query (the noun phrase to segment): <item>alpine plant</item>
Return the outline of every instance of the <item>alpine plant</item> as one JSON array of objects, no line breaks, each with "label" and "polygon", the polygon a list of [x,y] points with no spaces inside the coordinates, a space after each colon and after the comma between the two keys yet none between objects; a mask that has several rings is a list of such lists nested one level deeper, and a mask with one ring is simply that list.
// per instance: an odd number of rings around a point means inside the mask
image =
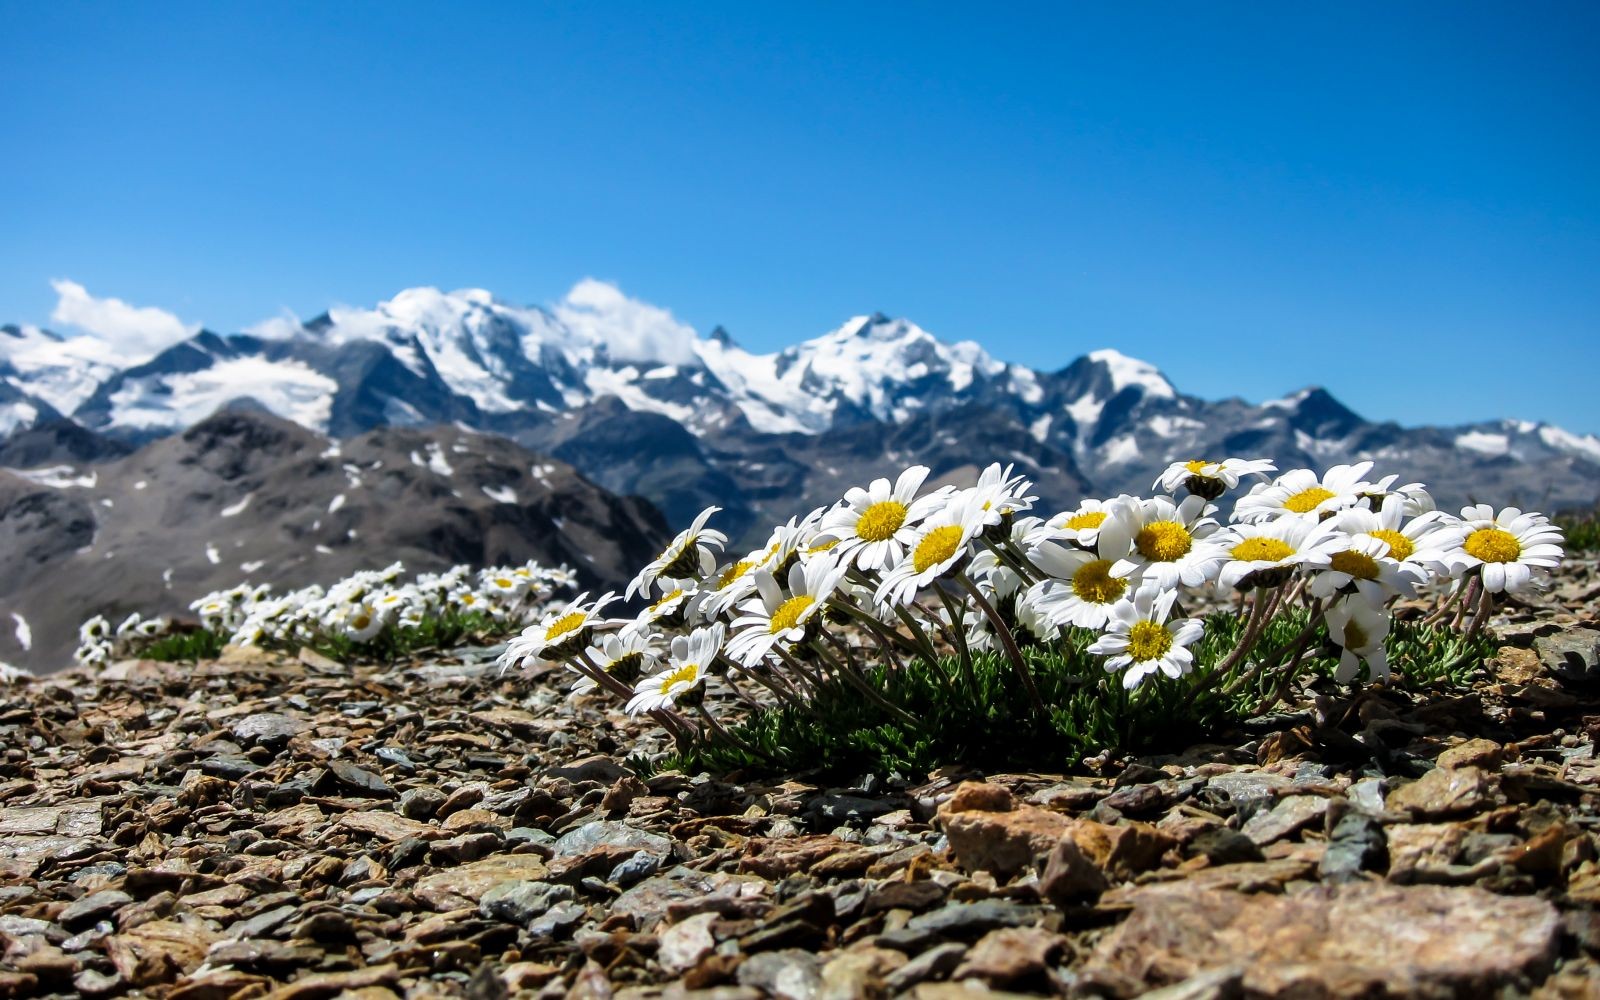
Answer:
[{"label": "alpine plant", "polygon": [[[1484,627],[1502,597],[1542,588],[1563,557],[1563,532],[1542,514],[1477,505],[1455,515],[1437,509],[1423,485],[1372,475],[1372,462],[1278,472],[1269,460],[1228,458],[1176,462],[1155,481],[1158,495],[1087,498],[1065,511],[1037,512],[1032,483],[1008,466],[990,465],[971,488],[927,487],[930,470],[921,465],[849,490],[836,504],[789,519],[756,551],[726,555],[727,537],[708,525],[717,508],[707,508],[628,584],[621,596],[635,611],[619,613],[617,594],[586,595],[550,608],[508,644],[501,669],[563,664],[578,678],[573,693],[613,696],[630,714],[648,713],[684,746],[700,739],[750,749],[707,709],[705,693],[714,686],[748,705],[810,710],[824,688],[850,691],[910,726],[920,721],[887,697],[882,674],[922,666],[955,698],[975,696],[974,654],[999,655],[1043,714],[1031,649],[1085,650],[1104,667],[1103,689],[1136,697],[1149,685],[1238,686],[1250,678],[1281,695],[1309,659],[1333,659],[1335,683],[1386,681],[1391,675],[1386,647],[1397,602],[1435,594],[1428,622],[1447,622],[1471,636]],[[1202,602],[1233,608],[1240,619],[1232,645],[1200,662],[1206,622],[1184,611]],[[1300,634],[1285,647],[1258,649],[1279,619],[1292,615]]]}]

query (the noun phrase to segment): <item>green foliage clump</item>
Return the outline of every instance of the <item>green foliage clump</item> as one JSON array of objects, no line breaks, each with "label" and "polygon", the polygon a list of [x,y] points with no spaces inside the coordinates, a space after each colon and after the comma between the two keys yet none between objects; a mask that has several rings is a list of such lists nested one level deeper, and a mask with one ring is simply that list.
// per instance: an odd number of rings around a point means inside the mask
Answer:
[{"label": "green foliage clump", "polygon": [[[1007,658],[995,653],[975,653],[969,675],[956,657],[944,657],[933,666],[921,658],[908,661],[903,669],[871,668],[859,672],[888,702],[905,709],[915,724],[889,714],[849,684],[829,683],[805,706],[785,705],[757,710],[729,730],[745,749],[720,741],[701,741],[653,764],[652,769],[770,772],[819,769],[825,772],[924,775],[942,765],[961,764],[983,769],[1075,769],[1090,756],[1175,751],[1200,740],[1221,739],[1240,722],[1275,705],[1288,686],[1282,672],[1253,666],[1295,649],[1310,616],[1302,609],[1281,615],[1269,624],[1253,657],[1218,674],[1216,668],[1237,644],[1244,622],[1234,614],[1208,616],[1206,635],[1196,647],[1196,671],[1182,680],[1154,677],[1130,692],[1104,670],[1102,658],[1086,652],[1091,636],[1083,631],[1056,646],[1031,646],[1023,651],[1048,712],[1041,716]],[[1410,685],[1466,686],[1494,648],[1484,633],[1471,638],[1446,627],[1397,620],[1388,639],[1389,662],[1399,680]],[[1319,629],[1308,640],[1295,677],[1331,686],[1339,652]]]}]

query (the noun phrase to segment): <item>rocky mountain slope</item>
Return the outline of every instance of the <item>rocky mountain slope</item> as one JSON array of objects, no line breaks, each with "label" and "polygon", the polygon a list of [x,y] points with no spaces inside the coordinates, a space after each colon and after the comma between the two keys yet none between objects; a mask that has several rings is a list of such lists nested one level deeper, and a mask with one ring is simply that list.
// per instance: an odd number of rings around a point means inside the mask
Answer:
[{"label": "rocky mountain slope", "polygon": [[568,563],[589,586],[623,582],[666,541],[661,515],[644,499],[617,497],[584,478],[565,462],[536,455],[503,438],[450,428],[381,428],[338,442],[268,413],[226,411],[119,458],[92,465],[63,465],[21,472],[0,469],[0,545],[7,571],[0,581],[0,661],[47,670],[67,664],[79,623],[91,614],[174,613],[204,593],[248,580],[284,588],[337,579],[398,560],[414,573],[458,564],[507,564],[535,558],[549,565]]},{"label": "rocky mountain slope", "polygon": [[1318,387],[1257,405],[1237,399],[1210,401],[1181,393],[1152,364],[1099,349],[1052,373],[999,362],[973,342],[945,343],[908,320],[858,316],[820,337],[770,355],[748,353],[720,328],[707,337],[599,282],[584,282],[554,310],[509,305],[480,290],[410,289],[371,309],[336,309],[304,323],[277,321],[248,334],[199,333],[148,360],[107,359],[82,342],[31,327],[0,327],[0,461],[17,468],[93,460],[187,428],[219,408],[240,401],[340,440],[378,428],[454,425],[495,433],[566,461],[610,491],[648,497],[677,525],[713,501],[728,510],[723,525],[737,536],[837,496],[842,488],[912,462],[928,463],[939,477],[960,478],[974,462],[1013,461],[1037,479],[1047,500],[1066,505],[1082,495],[1145,489],[1171,460],[1228,455],[1267,456],[1281,463],[1321,466],[1364,458],[1427,480],[1447,504],[1485,497],[1549,508],[1591,504],[1600,494],[1600,440],[1547,425],[1509,420],[1448,428],[1408,428],[1365,420]]}]

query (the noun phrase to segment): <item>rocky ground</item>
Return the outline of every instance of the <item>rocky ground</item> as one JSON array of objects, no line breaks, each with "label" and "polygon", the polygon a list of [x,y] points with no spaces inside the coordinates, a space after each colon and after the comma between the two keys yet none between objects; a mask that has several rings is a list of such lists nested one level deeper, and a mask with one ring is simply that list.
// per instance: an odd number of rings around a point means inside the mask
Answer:
[{"label": "rocky ground", "polygon": [[831,785],[805,773],[778,779],[629,773],[625,757],[661,749],[661,736],[596,700],[567,701],[555,684],[497,678],[490,651],[461,651],[395,667],[348,667],[316,657],[231,656],[195,667],[134,661],[0,689],[0,997],[153,995],[177,999],[449,996],[809,998],[1055,995],[1202,997],[1297,996],[1593,995],[1600,980],[1600,629],[1600,572],[1591,559],[1566,571],[1550,600],[1514,607],[1498,623],[1504,645],[1472,692],[1371,690],[1350,701],[1317,700],[1180,755],[1110,763],[1102,773],[977,775],[953,768],[913,784],[878,775]]}]

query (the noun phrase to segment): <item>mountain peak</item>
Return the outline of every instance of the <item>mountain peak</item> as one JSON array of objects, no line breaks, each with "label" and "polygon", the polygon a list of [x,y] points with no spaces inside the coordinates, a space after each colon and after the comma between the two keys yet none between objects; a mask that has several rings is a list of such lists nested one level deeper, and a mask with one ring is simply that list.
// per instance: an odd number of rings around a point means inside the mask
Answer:
[{"label": "mountain peak", "polygon": [[1130,386],[1141,389],[1146,396],[1171,399],[1177,396],[1175,389],[1155,365],[1126,355],[1114,349],[1105,348],[1090,352],[1087,356],[1090,361],[1104,368],[1110,377],[1113,395]]}]

